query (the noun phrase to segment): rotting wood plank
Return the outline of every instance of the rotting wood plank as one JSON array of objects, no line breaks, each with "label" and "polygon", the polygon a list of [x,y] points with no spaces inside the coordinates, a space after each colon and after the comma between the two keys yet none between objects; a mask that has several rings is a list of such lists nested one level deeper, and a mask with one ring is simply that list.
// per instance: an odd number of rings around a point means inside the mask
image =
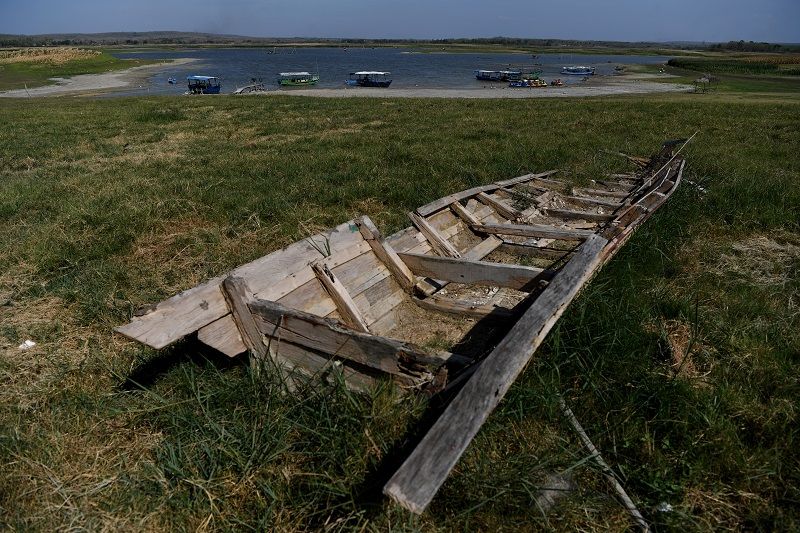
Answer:
[{"label": "rotting wood plank", "polygon": [[428,354],[423,350],[407,342],[350,330],[335,321],[295,310],[267,300],[254,300],[248,306],[261,335],[309,348],[315,351],[349,360],[390,374],[409,375],[409,368],[416,372],[415,364],[441,364],[441,356]]},{"label": "rotting wood plank", "polygon": [[497,186],[493,184],[479,186],[443,197],[416,209],[416,213],[424,217],[428,216],[448,206],[452,203],[458,201],[474,196],[480,192],[497,188]]},{"label": "rotting wood plank", "polygon": [[578,252],[556,276],[504,338],[484,361],[413,451],[384,487],[384,493],[406,509],[418,514],[423,512],[475,435],[529,361],[552,327],[581,288],[601,265],[603,248],[609,241],[595,234],[581,246]]},{"label": "rotting wood plank", "polygon": [[591,231],[567,228],[560,228],[544,225],[491,224],[479,224],[471,226],[474,231],[487,234],[510,235],[528,237],[547,238],[565,240],[584,240],[595,233]]},{"label": "rotting wood plank", "polygon": [[556,218],[592,221],[606,221],[614,219],[614,213],[595,213],[583,211],[545,208],[545,215]]},{"label": "rotting wood plank", "polygon": [[458,202],[454,202],[450,204],[450,209],[464,222],[469,225],[476,224],[480,224],[480,221],[477,217]]},{"label": "rotting wood plank", "polygon": [[250,288],[258,297],[273,299],[278,298],[260,294],[260,290],[281,285],[279,274],[296,271],[309,262],[322,257],[318,249],[322,245],[327,245],[333,250],[344,250],[364,239],[352,221],[348,221],[329,231],[292,244],[237,268],[229,273],[213,278],[205,283],[182,292],[161,302],[150,312],[142,316],[135,317],[128,323],[113,330],[118,333],[156,349],[160,349],[228,314],[228,308],[219,284],[229,275],[245,278]]},{"label": "rotting wood plank", "polygon": [[399,285],[407,292],[411,292],[415,283],[414,277],[412,273],[400,259],[394,249],[383,240],[380,232],[368,216],[363,216],[356,220],[356,224],[376,255],[390,271]]},{"label": "rotting wood plank", "polygon": [[[540,173],[534,174],[528,174],[517,177],[499,181],[495,181],[494,184],[500,187],[508,187],[533,180],[539,179],[540,180],[558,172],[558,170],[551,170]],[[546,180],[549,181],[554,181],[552,180]]]},{"label": "rotting wood plank", "polygon": [[231,314],[228,314],[200,329],[197,334],[199,341],[213,348],[230,357],[234,357],[246,351],[247,347],[242,339],[238,329]]},{"label": "rotting wood plank", "polygon": [[573,250],[564,250],[543,246],[537,246],[525,243],[517,243],[504,241],[498,250],[508,252],[516,255],[520,255],[550,260],[560,260],[573,252]]},{"label": "rotting wood plank", "polygon": [[[463,255],[463,258],[469,260],[480,260],[488,255],[502,244],[503,240],[496,236],[490,235],[472,248]],[[416,284],[417,291],[426,296],[429,296],[447,285],[449,282],[442,280],[422,280]]]},{"label": "rotting wood plank", "polygon": [[345,321],[348,325],[358,331],[365,332],[369,332],[368,328],[365,321],[358,308],[345,288],[339,280],[331,271],[324,262],[316,262],[311,265],[317,277],[323,285]]},{"label": "rotting wood plank", "polygon": [[252,355],[261,361],[266,358],[268,351],[260,332],[248,308],[248,302],[253,299],[252,294],[243,278],[230,276],[223,281],[221,286],[224,297],[230,309],[231,315],[243,341]]},{"label": "rotting wood plank", "polygon": [[593,195],[624,199],[630,196],[630,192],[626,191],[613,191],[596,189],[586,188],[574,188],[573,193],[580,196]]},{"label": "rotting wood plank", "polygon": [[522,217],[522,213],[512,207],[497,199],[492,197],[485,193],[481,192],[475,196],[479,201],[491,207],[499,214],[505,218],[511,220],[515,220]]},{"label": "rotting wood plank", "polygon": [[451,298],[440,297],[434,295],[425,299],[413,298],[414,303],[420,307],[425,309],[478,319],[484,319],[488,318],[500,321],[504,321],[512,319],[519,315],[511,309],[490,303],[476,304]]},{"label": "rotting wood plank", "polygon": [[426,238],[432,247],[439,255],[457,258],[461,255],[450,242],[438,232],[424,217],[410,211],[408,215],[412,222]]},{"label": "rotting wood plank", "polygon": [[610,208],[617,208],[625,203],[624,202],[604,199],[600,199],[577,195],[570,196],[563,196],[564,200],[592,206],[598,206]]},{"label": "rotting wood plank", "polygon": [[450,258],[420,254],[400,253],[400,257],[415,274],[433,279],[456,283],[506,287],[521,290],[532,291],[537,281],[548,279],[548,274],[543,269],[525,266]]}]

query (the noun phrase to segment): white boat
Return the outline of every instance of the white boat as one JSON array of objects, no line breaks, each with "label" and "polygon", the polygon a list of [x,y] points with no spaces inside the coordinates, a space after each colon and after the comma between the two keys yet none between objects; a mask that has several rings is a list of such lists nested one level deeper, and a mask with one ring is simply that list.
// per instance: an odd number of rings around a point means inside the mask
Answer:
[{"label": "white boat", "polygon": [[595,67],[585,66],[563,66],[562,69],[562,74],[571,75],[579,75],[586,76],[595,74]]}]

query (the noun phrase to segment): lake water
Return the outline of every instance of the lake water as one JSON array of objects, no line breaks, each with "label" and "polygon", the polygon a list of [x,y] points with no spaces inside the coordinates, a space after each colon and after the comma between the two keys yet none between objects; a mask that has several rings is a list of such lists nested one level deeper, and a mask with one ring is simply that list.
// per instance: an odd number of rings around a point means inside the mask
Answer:
[{"label": "lake water", "polygon": [[[670,57],[658,56],[551,54],[536,55],[501,53],[418,53],[409,48],[296,48],[254,48],[155,50],[115,53],[118,58],[160,59],[193,58],[198,61],[178,66],[170,66],[154,71],[147,84],[123,93],[180,94],[186,90],[186,77],[190,75],[209,75],[221,78],[223,94],[250,83],[251,78],[261,78],[270,89],[288,91],[293,88],[278,88],[276,80],[279,72],[306,71],[319,74],[321,78],[316,86],[323,88],[342,88],[350,72],[365,70],[389,71],[393,80],[392,88],[471,88],[488,87],[491,83],[476,80],[473,73],[475,69],[494,70],[516,68],[544,70],[541,77],[548,81],[559,77],[567,84],[582,84],[582,77],[561,75],[561,67],[568,65],[584,65],[596,67],[596,76],[609,76],[614,74],[614,67],[621,64],[656,64],[666,62]],[[177,85],[168,85],[169,76],[177,79]]]}]

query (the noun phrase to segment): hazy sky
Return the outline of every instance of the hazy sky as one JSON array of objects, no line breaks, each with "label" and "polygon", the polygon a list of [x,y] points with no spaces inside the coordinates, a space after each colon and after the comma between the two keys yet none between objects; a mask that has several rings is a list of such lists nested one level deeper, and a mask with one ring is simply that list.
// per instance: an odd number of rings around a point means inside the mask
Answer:
[{"label": "hazy sky", "polygon": [[515,37],[645,41],[685,40],[708,41],[748,40],[778,42],[800,42],[800,0],[486,0],[481,2],[468,0],[127,0],[0,0],[0,32],[17,34],[170,30],[227,33],[254,36],[293,37],[431,38],[511,36]]}]

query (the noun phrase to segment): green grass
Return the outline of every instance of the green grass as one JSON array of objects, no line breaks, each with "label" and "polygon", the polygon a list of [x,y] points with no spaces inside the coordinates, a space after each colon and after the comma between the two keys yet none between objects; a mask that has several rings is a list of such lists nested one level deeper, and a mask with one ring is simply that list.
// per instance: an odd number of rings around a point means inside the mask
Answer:
[{"label": "green grass", "polygon": [[120,60],[105,52],[95,57],[70,61],[59,65],[43,62],[32,62],[0,64],[0,90],[20,89],[26,86],[30,88],[55,83],[48,79],[54,77],[69,77],[84,74],[93,74],[125,69],[145,64],[151,61],[138,59],[130,60]]},{"label": "green grass", "polygon": [[[9,100],[0,109],[0,345],[0,524],[20,531],[65,528],[149,530],[182,529],[489,530],[626,530],[631,523],[558,412],[557,395],[562,393],[650,521],[668,530],[796,529],[799,525],[798,399],[800,228],[800,102],[785,93],[774,100],[685,95],[574,100],[409,100],[265,97]],[[288,394],[269,372],[255,379],[240,362],[225,360],[188,340],[159,354],[113,336],[110,329],[129,320],[131,312],[318,230],[366,213],[388,234],[407,225],[404,212],[448,193],[531,170],[559,168],[578,183],[627,165],[602,149],[648,155],[666,139],[689,135],[701,131],[686,151],[688,183],[630,241],[565,314],[535,359],[478,435],[424,516],[416,518],[380,499],[380,485],[426,407],[422,399],[397,400],[390,387],[360,397],[340,387],[305,387]],[[570,472],[581,488],[544,516],[532,502],[540,484],[551,472]],[[682,332],[691,363],[676,373],[670,362],[671,333]],[[25,353],[15,347],[27,338],[39,344]],[[672,513],[657,512],[660,502],[671,503]]]}]

